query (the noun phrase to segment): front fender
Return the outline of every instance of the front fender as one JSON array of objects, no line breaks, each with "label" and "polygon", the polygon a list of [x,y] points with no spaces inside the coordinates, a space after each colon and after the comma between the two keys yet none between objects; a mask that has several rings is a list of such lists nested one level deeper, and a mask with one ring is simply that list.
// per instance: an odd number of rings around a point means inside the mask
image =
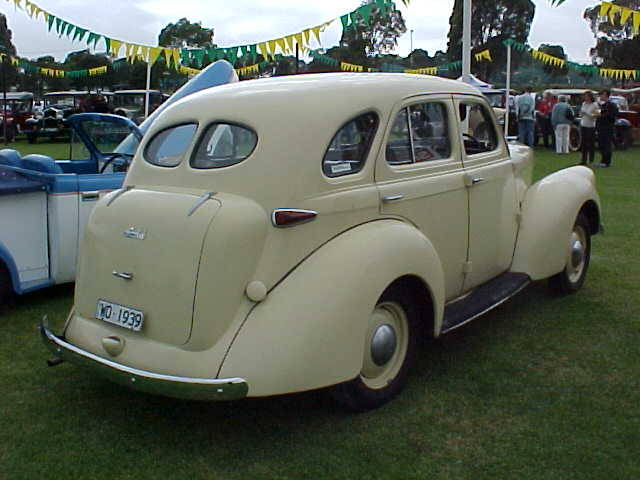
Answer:
[{"label": "front fender", "polygon": [[369,318],[381,294],[394,280],[406,275],[412,275],[422,280],[429,290],[432,298],[437,330],[441,322],[444,299],[444,277],[441,263],[428,239],[412,226],[396,220],[381,220],[358,226],[338,236],[313,253],[272,290],[264,301],[254,308],[237,335],[222,366],[219,376],[225,376],[230,372],[245,379],[249,386],[249,396],[264,396],[310,390],[335,384],[355,378],[361,370],[366,329]]},{"label": "front fender", "polygon": [[544,178],[530,187],[527,192],[522,207],[522,219],[511,271],[529,275],[532,280],[540,280],[554,275],[565,268],[569,245],[569,240],[576,218],[583,207],[592,201],[600,212],[600,201],[595,185],[595,176],[589,168],[578,166],[559,171]]}]

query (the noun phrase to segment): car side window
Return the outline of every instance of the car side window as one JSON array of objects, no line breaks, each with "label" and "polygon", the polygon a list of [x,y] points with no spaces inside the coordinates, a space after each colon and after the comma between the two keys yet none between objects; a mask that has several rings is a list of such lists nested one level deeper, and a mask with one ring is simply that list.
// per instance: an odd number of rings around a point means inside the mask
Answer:
[{"label": "car side window", "polygon": [[191,160],[191,167],[198,169],[209,169],[226,167],[240,163],[249,157],[253,152],[257,144],[258,138],[256,134],[253,130],[239,125],[222,123],[214,123],[208,127],[200,142],[197,150]]},{"label": "car side window", "polygon": [[472,155],[496,150],[499,146],[497,133],[495,129],[491,115],[486,106],[480,103],[463,101],[459,103],[459,108],[461,123],[461,129],[463,133],[465,151],[467,155]]},{"label": "car side window", "polygon": [[386,147],[386,160],[391,165],[399,165],[446,159],[451,156],[451,145],[447,109],[445,104],[441,102],[425,102],[402,109],[397,115],[392,127]]},{"label": "car side window", "polygon": [[197,128],[197,124],[184,124],[166,129],[160,132],[149,142],[144,151],[144,157],[146,161],[154,165],[164,167],[173,167],[177,166],[182,162],[183,158],[191,143]]},{"label": "car side window", "polygon": [[378,126],[378,116],[373,111],[359,116],[343,125],[334,136],[324,156],[322,166],[325,176],[333,178],[359,172],[363,168]]}]

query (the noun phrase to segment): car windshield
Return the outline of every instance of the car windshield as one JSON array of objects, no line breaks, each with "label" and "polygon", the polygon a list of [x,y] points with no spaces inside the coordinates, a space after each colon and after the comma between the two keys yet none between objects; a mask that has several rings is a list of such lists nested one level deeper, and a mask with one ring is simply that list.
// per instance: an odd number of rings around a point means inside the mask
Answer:
[{"label": "car windshield", "polygon": [[[14,113],[28,111],[30,103],[28,100],[22,100],[8,99],[6,105],[6,110],[9,112]],[[0,97],[0,111],[4,111],[4,102]]]},{"label": "car windshield", "polygon": [[53,106],[66,107],[73,107],[75,104],[75,97],[72,95],[54,95],[50,96],[45,96],[45,108]]},{"label": "car windshield", "polygon": [[[133,156],[139,142],[137,138],[132,133],[131,126],[109,121],[91,120],[87,119],[78,123],[78,127],[84,132],[100,153],[104,154],[111,153],[119,153],[129,156]],[[86,148],[77,136],[74,136],[72,148],[72,159],[77,159],[88,158],[90,155]],[[135,143],[131,147],[124,150],[120,148],[130,135],[134,137]]]},{"label": "car windshield", "polygon": [[493,93],[489,94],[485,94],[485,96],[492,107],[497,107],[499,108],[503,106],[504,100],[504,95],[500,93]]},{"label": "car windshield", "polygon": [[114,105],[122,107],[129,107],[140,108],[144,106],[145,100],[145,94],[144,93],[140,94],[117,94],[114,99]]}]

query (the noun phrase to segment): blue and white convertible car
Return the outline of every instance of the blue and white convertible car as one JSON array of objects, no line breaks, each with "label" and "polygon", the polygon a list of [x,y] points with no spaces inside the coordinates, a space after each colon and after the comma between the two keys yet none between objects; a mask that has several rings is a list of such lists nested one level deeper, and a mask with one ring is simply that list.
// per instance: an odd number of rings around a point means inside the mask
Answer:
[{"label": "blue and white convertible car", "polygon": [[80,114],[69,117],[68,122],[73,129],[69,160],[59,161],[47,156],[34,154],[22,156],[15,150],[0,150],[0,305],[4,304],[10,295],[27,293],[48,286],[75,281],[78,251],[86,224],[96,202],[103,195],[121,187],[127,170],[142,136],[161,111],[169,105],[195,92],[227,83],[237,82],[238,78],[232,66],[227,61],[220,61],[211,65],[182,87],[139,127],[125,117],[102,114]]}]

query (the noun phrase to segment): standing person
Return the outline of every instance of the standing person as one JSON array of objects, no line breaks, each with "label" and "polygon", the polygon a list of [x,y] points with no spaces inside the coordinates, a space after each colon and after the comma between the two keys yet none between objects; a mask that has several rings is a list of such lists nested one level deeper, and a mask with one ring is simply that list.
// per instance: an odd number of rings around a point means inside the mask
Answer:
[{"label": "standing person", "polygon": [[535,112],[535,101],[532,95],[533,87],[526,87],[525,92],[516,98],[516,108],[518,123],[518,136],[519,142],[527,145],[533,148],[534,144]]},{"label": "standing person", "polygon": [[555,148],[555,136],[551,121],[551,115],[553,108],[557,102],[555,96],[548,92],[545,92],[543,98],[539,101],[537,109],[538,113],[537,117],[540,133],[542,137],[545,148]]},{"label": "standing person", "polygon": [[611,166],[612,158],[612,143],[616,117],[618,113],[618,109],[616,105],[609,100],[610,94],[610,89],[604,89],[599,92],[601,116],[597,118],[596,126],[599,146],[602,158],[602,162],[597,166],[607,168]]},{"label": "standing person", "polygon": [[556,144],[556,153],[561,154],[569,154],[569,141],[571,125],[574,117],[573,112],[567,102],[569,97],[563,95],[559,97],[559,101],[553,108],[551,118],[552,124],[555,132]]},{"label": "standing person", "polygon": [[582,140],[581,149],[582,155],[581,164],[586,166],[589,162],[593,163],[595,158],[596,121],[600,114],[600,106],[596,101],[593,92],[587,90],[583,96],[583,102],[581,108],[581,134]]}]

